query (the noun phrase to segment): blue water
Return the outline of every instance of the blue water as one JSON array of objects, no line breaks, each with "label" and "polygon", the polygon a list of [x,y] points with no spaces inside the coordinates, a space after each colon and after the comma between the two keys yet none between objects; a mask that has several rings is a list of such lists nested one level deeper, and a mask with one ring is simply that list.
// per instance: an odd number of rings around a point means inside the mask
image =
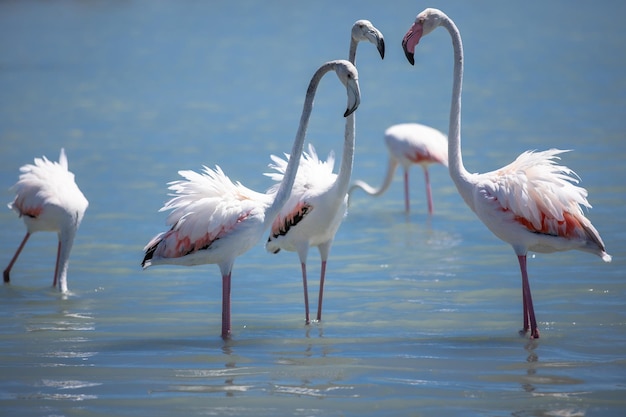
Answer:
[{"label": "blue water", "polygon": [[[34,416],[357,416],[622,416],[626,410],[626,208],[626,140],[626,32],[622,22],[626,7],[618,2],[533,1],[511,4],[496,1],[370,2],[359,1],[275,2],[187,1],[67,2],[0,1],[0,191],[0,198],[9,203],[20,166],[43,154],[54,160],[65,146],[71,169],[90,204],[70,257],[69,296],[51,290],[56,244],[55,234],[34,234],[14,268],[11,284],[0,287],[0,414]],[[357,58],[363,101],[357,113],[357,145],[353,177],[380,184],[387,160],[381,133],[392,123],[415,121],[447,131],[453,56],[448,34],[442,28],[424,38],[417,49],[414,68],[405,61],[399,42],[418,12],[427,6],[439,7],[455,20],[463,36],[466,58],[463,104],[463,143],[466,168],[476,173],[496,169],[527,149],[572,148],[562,161],[578,173],[594,207],[587,214],[602,235],[613,262],[607,265],[593,255],[571,252],[529,257],[530,277],[542,338],[534,342],[521,337],[521,280],[513,250],[490,233],[463,203],[443,166],[431,169],[435,214],[428,217],[420,170],[412,170],[412,212],[405,217],[400,173],[385,196],[375,199],[358,193],[336,237],[329,262],[323,322],[304,326],[300,270],[295,253],[267,254],[261,243],[237,260],[233,274],[233,340],[220,339],[220,274],[216,266],[139,268],[144,244],[165,226],[165,214],[157,212],[167,198],[166,182],[177,179],[177,170],[219,164],[230,177],[262,192],[271,184],[265,173],[270,155],[290,150],[309,77],[323,61],[347,57],[350,27],[356,19],[369,18],[385,35],[388,53],[382,62],[372,45],[361,45]],[[308,135],[321,155],[341,150],[345,93],[335,79],[327,78],[318,93]],[[0,262],[4,268],[24,234],[24,225],[11,210],[0,210]],[[315,299],[319,257],[316,250],[309,252],[310,294]]]}]

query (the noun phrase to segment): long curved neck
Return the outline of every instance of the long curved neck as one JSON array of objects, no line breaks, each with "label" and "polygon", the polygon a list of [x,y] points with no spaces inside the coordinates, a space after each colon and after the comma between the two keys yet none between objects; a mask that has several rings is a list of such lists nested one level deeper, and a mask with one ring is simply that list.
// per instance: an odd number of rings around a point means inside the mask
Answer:
[{"label": "long curved neck", "polygon": [[344,135],[344,144],[342,154],[341,162],[337,178],[334,187],[342,197],[347,194],[350,183],[354,158],[355,140],[355,121],[354,112],[346,117],[346,121]]},{"label": "long curved neck", "polygon": [[448,135],[448,152],[449,172],[459,192],[467,204],[473,208],[470,189],[468,188],[470,175],[463,165],[461,146],[461,103],[463,72],[463,47],[460,33],[453,21],[446,16],[441,25],[446,28],[452,39],[454,55],[453,83]]},{"label": "long curved neck", "polygon": [[289,197],[294,184],[297,171],[302,153],[307,130],[313,106],[314,98],[321,78],[328,72],[335,69],[335,64],[328,62],[318,69],[313,76],[310,82],[307,90],[299,125],[290,155],[289,161],[284,173],[282,181],[275,195],[274,201],[266,210],[264,223],[267,228],[274,220]]},{"label": "long curved neck", "polygon": [[398,165],[398,161],[394,158],[390,156],[389,159],[387,169],[383,183],[379,188],[375,188],[371,186],[365,182],[360,180],[356,180],[350,188],[349,193],[350,195],[358,188],[362,189],[366,194],[373,196],[379,196],[383,194],[389,187],[393,180],[396,169]]},{"label": "long curved neck", "polygon": [[[336,181],[333,187],[342,198],[348,193],[352,171],[354,158],[355,144],[355,130],[356,128],[355,111],[346,118],[344,133],[344,143],[341,161]],[[356,66],[356,55],[357,47],[359,42],[351,36],[349,51],[349,61]]]}]

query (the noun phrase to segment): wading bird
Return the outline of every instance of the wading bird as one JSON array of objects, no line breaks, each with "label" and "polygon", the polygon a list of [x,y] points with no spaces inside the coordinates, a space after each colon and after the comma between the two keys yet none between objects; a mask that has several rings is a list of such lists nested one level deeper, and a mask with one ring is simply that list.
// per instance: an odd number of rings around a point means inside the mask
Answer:
[{"label": "wading bird", "polygon": [[10,273],[13,266],[32,233],[40,231],[46,231],[57,232],[58,238],[57,255],[53,283],[53,287],[57,287],[62,292],[67,292],[67,272],[69,264],[69,258],[75,236],[88,206],[88,201],[75,183],[74,174],[68,170],[68,161],[63,147],[60,151],[59,162],[53,162],[44,157],[34,159],[34,164],[26,164],[20,168],[21,173],[17,182],[12,188],[16,194],[14,201],[7,206],[16,211],[23,220],[27,228],[26,234],[13,257],[4,271],[3,275],[5,284],[10,282]]},{"label": "wading bird", "polygon": [[[346,120],[342,158],[338,175],[333,173],[334,155],[331,153],[326,161],[320,161],[313,146],[309,145],[309,152],[303,155],[291,196],[274,222],[266,246],[267,251],[276,254],[282,249],[297,252],[300,260],[304,292],[305,310],[305,323],[310,323],[306,265],[309,248],[317,245],[321,259],[321,267],[318,302],[317,321],[321,320],[324,283],[328,256],[336,233],[345,215],[347,207],[347,194],[352,170],[355,141],[355,115],[351,114]],[[350,62],[355,63],[357,46],[360,41],[369,41],[376,46],[381,57],[384,58],[384,39],[382,33],[367,20],[359,20],[352,26],[349,53]],[[272,154],[273,164],[269,164],[276,172],[265,174],[277,181],[282,181],[287,161]],[[290,160],[289,155],[285,155],[286,159]]]},{"label": "wading bird", "polygon": [[398,165],[402,165],[403,169],[405,208],[405,213],[410,213],[409,170],[412,165],[416,164],[421,166],[424,173],[428,210],[429,214],[433,213],[432,195],[428,167],[432,164],[441,164],[447,167],[448,161],[446,136],[438,130],[431,127],[416,123],[403,123],[393,125],[385,130],[384,138],[389,154],[387,169],[383,183],[379,188],[375,188],[360,179],[356,181],[350,186],[349,198],[356,189],[362,189],[365,193],[376,197],[381,195],[389,188]]},{"label": "wading bird", "polygon": [[171,226],[169,231],[158,234],[144,248],[145,254],[142,264],[144,269],[152,265],[165,264],[188,265],[215,264],[219,266],[222,277],[222,338],[228,338],[231,333],[231,273],[235,259],[253,247],[272,223],[289,196],[295,179],[317,88],[322,77],[330,71],[335,71],[347,90],[348,105],[343,117],[353,114],[360,102],[360,94],[357,69],[347,60],[325,62],[314,74],[308,87],[298,130],[293,144],[292,153],[297,156],[286,166],[284,178],[276,192],[269,194],[259,193],[249,189],[238,182],[234,184],[217,166],[214,170],[204,167],[204,172],[200,174],[193,171],[178,171],[185,180],[171,182],[169,188],[175,194],[160,211],[171,210],[167,218],[167,225]]},{"label": "wading bird", "polygon": [[464,168],[461,150],[461,99],[463,68],[463,49],[460,33],[453,21],[440,10],[429,8],[419,14],[402,40],[402,44],[406,57],[414,65],[414,51],[421,38],[440,26],[444,27],[451,35],[454,55],[453,83],[448,138],[449,172],[462,198],[488,228],[498,237],[511,245],[517,255],[522,275],[523,319],[523,333],[530,331],[530,338],[539,337],[528,278],[526,257],[528,251],[543,253],[571,250],[580,250],[597,255],[609,263],[611,259],[598,232],[584,215],[581,206],[590,207],[585,189],[575,185],[579,178],[570,168],[556,164],[558,155],[566,151],[552,149],[541,152],[528,151],[521,154],[514,162],[495,171],[481,174],[471,174]]}]

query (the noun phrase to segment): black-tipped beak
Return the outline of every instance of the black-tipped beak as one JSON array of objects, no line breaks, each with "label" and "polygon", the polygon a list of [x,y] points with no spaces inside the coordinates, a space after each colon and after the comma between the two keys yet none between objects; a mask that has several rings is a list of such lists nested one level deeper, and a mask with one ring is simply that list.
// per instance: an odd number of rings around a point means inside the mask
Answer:
[{"label": "black-tipped beak", "polygon": [[415,61],[414,60],[414,54],[407,51],[405,51],[405,55],[407,59],[411,65],[414,65]]},{"label": "black-tipped beak", "polygon": [[381,59],[384,59],[385,51],[385,47],[384,38],[380,37],[377,43],[377,49],[381,57]]},{"label": "black-tipped beak", "polygon": [[347,117],[355,111],[358,107],[358,105],[357,105],[347,109],[346,110],[344,114],[344,117]]},{"label": "black-tipped beak", "polygon": [[348,100],[347,108],[344,114],[344,117],[347,117],[355,111],[359,107],[360,103],[360,90],[357,78],[352,80],[352,82],[349,82],[347,86]]},{"label": "black-tipped beak", "polygon": [[405,55],[407,59],[411,65],[414,65],[414,53],[408,51],[407,48],[407,38],[405,37],[402,42],[402,47]]}]

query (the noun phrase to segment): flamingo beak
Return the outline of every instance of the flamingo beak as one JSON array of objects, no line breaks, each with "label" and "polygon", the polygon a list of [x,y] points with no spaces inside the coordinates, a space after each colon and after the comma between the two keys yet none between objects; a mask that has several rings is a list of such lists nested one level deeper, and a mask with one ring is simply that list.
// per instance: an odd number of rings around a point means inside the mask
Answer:
[{"label": "flamingo beak", "polygon": [[406,57],[410,64],[414,66],[414,51],[416,46],[419,42],[423,33],[423,26],[421,22],[415,22],[407,32],[404,37],[402,41],[402,47]]},{"label": "flamingo beak", "polygon": [[360,104],[360,90],[359,85],[357,79],[351,79],[348,83],[347,87],[348,99],[348,103],[347,108],[343,116],[346,117],[353,113],[357,109]]},{"label": "flamingo beak", "polygon": [[381,59],[384,59],[385,51],[385,46],[383,34],[375,30],[369,30],[366,36],[371,43],[375,44],[379,53],[381,57]]}]

